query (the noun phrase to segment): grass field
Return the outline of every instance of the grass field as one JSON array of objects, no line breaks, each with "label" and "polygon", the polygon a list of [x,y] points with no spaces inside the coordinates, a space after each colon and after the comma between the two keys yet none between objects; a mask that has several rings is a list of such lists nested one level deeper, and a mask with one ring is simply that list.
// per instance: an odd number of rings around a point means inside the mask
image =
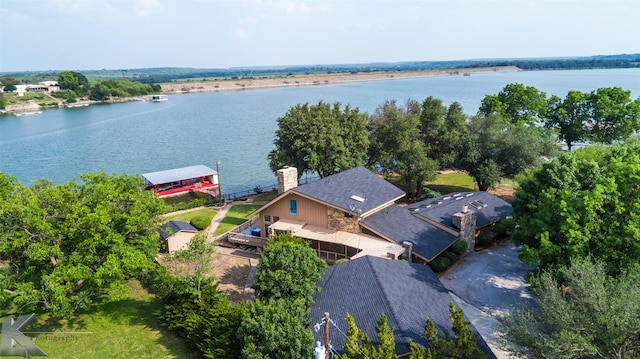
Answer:
[{"label": "grass field", "polygon": [[476,184],[472,177],[465,172],[449,172],[451,173],[437,174],[436,179],[433,181],[426,183],[427,187],[442,194],[446,194],[456,192],[473,191],[477,191],[478,189]]},{"label": "grass field", "polygon": [[175,220],[189,222],[193,218],[197,216],[202,216],[206,217],[210,220],[217,214],[218,210],[211,208],[201,208],[190,211],[187,211],[175,214],[170,215],[164,218],[168,221],[171,220]]},{"label": "grass field", "polygon": [[[51,358],[197,358],[189,350],[182,339],[160,327],[153,313],[160,308],[162,302],[146,291],[138,281],[129,281],[129,293],[123,293],[119,299],[104,300],[70,320],[53,319],[46,314],[39,314],[36,321],[22,331]],[[34,332],[54,332],[50,333],[30,334]]]},{"label": "grass field", "polygon": [[222,234],[247,221],[246,216],[255,210],[261,207],[263,205],[255,204],[234,204],[229,210],[227,214],[218,227],[214,234],[216,236]]}]

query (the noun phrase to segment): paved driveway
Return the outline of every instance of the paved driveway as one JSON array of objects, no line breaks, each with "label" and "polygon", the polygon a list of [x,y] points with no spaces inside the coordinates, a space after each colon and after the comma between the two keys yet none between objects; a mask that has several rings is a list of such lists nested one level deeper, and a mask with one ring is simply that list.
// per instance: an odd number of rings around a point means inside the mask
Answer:
[{"label": "paved driveway", "polygon": [[480,252],[470,253],[440,278],[443,284],[454,296],[458,305],[491,347],[499,358],[509,358],[508,354],[501,350],[495,332],[499,326],[495,316],[506,312],[518,304],[533,305],[534,301],[522,278],[532,269],[517,258],[517,250],[515,245],[511,243],[504,243]]}]

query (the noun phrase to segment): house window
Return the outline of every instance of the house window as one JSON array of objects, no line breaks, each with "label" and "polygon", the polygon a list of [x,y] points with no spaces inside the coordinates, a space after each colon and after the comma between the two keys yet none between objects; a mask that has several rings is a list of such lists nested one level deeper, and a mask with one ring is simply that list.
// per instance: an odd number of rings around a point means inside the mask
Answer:
[{"label": "house window", "polygon": [[353,215],[352,214],[348,212],[344,212],[344,217],[347,218],[353,218]]},{"label": "house window", "polygon": [[293,216],[297,215],[297,201],[295,199],[291,199],[293,200],[290,200],[290,215],[294,215]]},{"label": "house window", "polygon": [[271,216],[269,215],[264,215],[264,221],[267,222],[271,222]]},{"label": "house window", "polygon": [[272,217],[273,221],[273,222],[277,222],[279,220],[279,216],[274,216]]}]

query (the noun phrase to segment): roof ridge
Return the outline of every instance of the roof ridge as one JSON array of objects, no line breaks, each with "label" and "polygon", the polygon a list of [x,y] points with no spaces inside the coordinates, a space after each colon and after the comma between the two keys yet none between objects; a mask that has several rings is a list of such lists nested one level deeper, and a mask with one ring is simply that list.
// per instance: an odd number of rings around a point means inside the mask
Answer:
[{"label": "roof ridge", "polygon": [[[389,300],[390,296],[387,288],[379,278],[377,274],[377,267],[373,266],[371,260],[379,261],[393,261],[390,259],[386,259],[369,256],[367,256],[368,260],[368,263],[372,269],[372,272],[375,272],[374,278],[378,284],[378,287],[382,290],[385,304],[389,310],[391,318],[387,318],[387,322],[389,326],[393,328],[395,335],[401,332],[403,337],[406,330],[406,328],[401,327],[402,321],[399,320],[399,316],[395,307]],[[392,323],[395,325],[392,327]],[[382,263],[387,263],[385,262],[379,262]]]}]

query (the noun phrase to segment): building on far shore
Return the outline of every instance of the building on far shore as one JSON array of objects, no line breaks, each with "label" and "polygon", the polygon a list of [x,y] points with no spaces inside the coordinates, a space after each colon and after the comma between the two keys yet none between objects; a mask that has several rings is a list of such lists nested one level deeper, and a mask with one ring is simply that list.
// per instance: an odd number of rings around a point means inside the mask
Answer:
[{"label": "building on far shore", "polygon": [[194,191],[205,193],[215,197],[219,196],[220,192],[220,184],[218,174],[215,170],[203,165],[192,166],[142,174],[140,176],[144,179],[146,188],[154,191],[157,195],[164,196]]}]

